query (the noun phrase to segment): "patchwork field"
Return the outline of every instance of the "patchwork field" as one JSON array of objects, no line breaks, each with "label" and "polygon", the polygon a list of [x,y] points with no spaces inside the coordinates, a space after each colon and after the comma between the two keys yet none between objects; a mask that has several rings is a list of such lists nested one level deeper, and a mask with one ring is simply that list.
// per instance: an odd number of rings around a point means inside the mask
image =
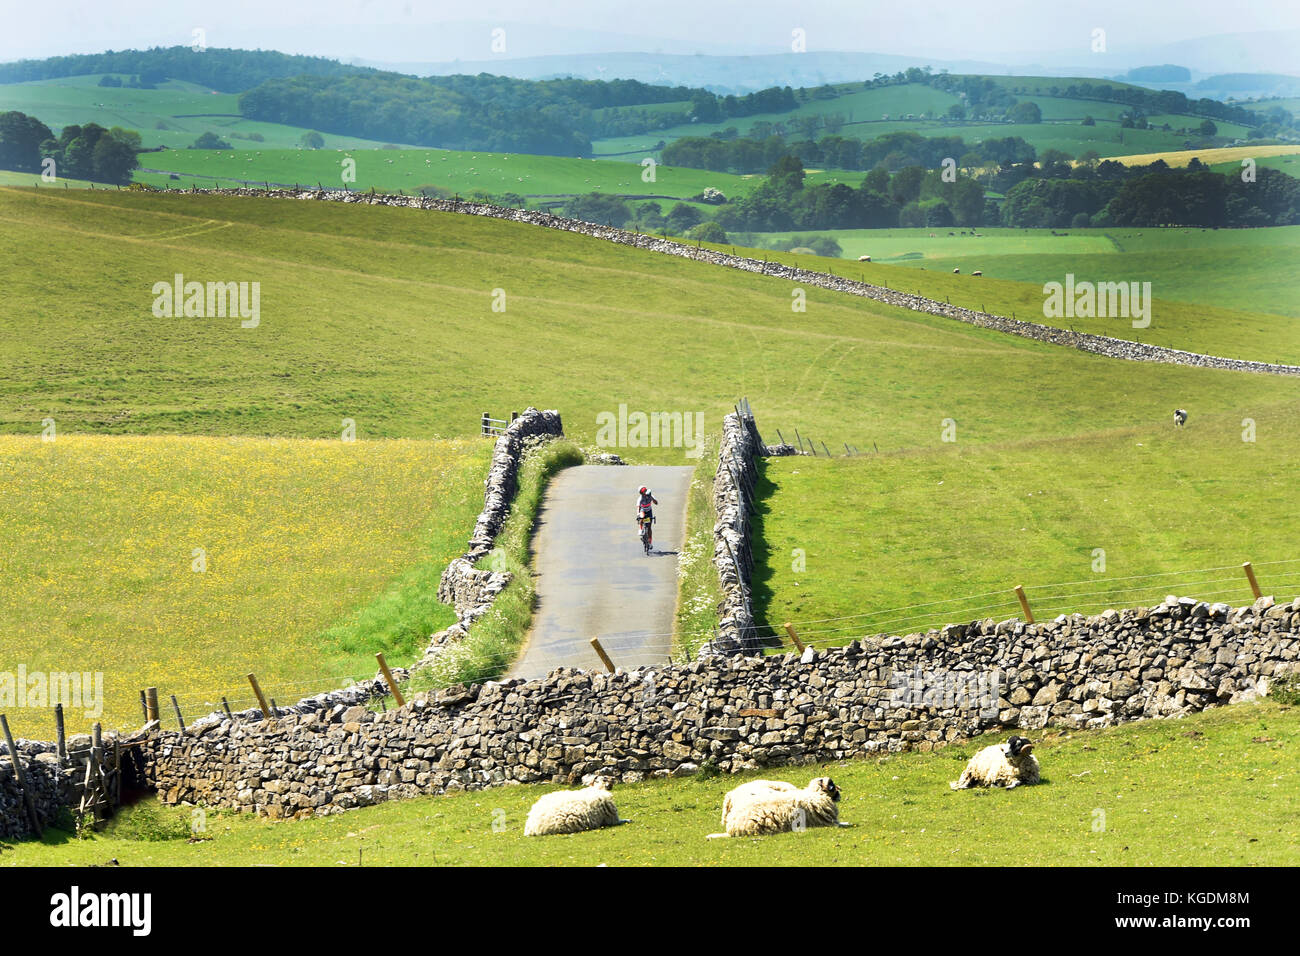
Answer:
[{"label": "patchwork field", "polygon": [[[257,705],[243,675],[256,671],[266,693],[285,703],[375,674],[374,652],[384,650],[404,665],[429,634],[455,619],[433,596],[442,568],[462,551],[480,507],[489,445],[481,441],[341,441],[341,430],[319,440],[69,434],[57,418],[54,439],[0,434],[0,605],[6,672],[21,660],[28,672],[102,672],[103,716],[72,707],[67,715],[70,732],[84,732],[97,719],[109,728],[140,726],[139,689],[152,685],[177,696],[188,721],[219,707],[222,694],[236,707]],[[16,735],[50,740],[54,727],[47,707],[3,707]],[[76,389],[93,397],[97,387],[83,379]]]},{"label": "patchwork field", "polygon": [[[334,816],[288,823],[208,810],[200,840],[191,842],[192,809],[143,803],[126,810],[102,833],[80,841],[65,831],[49,829],[41,840],[0,846],[0,866],[87,866],[116,860],[123,866],[326,866],[477,865],[483,866],[654,865],[771,866],[1021,866],[1032,861],[1068,866],[1202,866],[1291,865],[1300,833],[1300,720],[1296,708],[1261,702],[1214,710],[1175,721],[1150,721],[1091,732],[1046,732],[1036,748],[1045,776],[1041,785],[1008,791],[949,791],[965,760],[988,738],[935,752],[762,772],[801,784],[816,775],[830,774],[843,791],[839,817],[854,826],[759,838],[714,840],[724,793],[755,774],[649,782],[619,787],[613,791],[624,826],[581,834],[525,839],[521,831],[529,806],[551,786],[526,785],[387,803]],[[1034,833],[1033,857],[1008,833]]]},{"label": "patchwork field", "polygon": [[[668,142],[684,136],[706,136],[733,126],[743,136],[756,122],[783,124],[789,131],[802,117],[833,116],[843,121],[839,135],[867,140],[895,131],[912,131],[925,136],[960,136],[970,144],[989,137],[1022,136],[1039,150],[1060,149],[1076,155],[1093,148],[1103,157],[1183,148],[1188,136],[1175,131],[1120,129],[1120,116],[1127,108],[1119,103],[1052,96],[1035,92],[1017,94],[1017,99],[1038,103],[1044,122],[1035,125],[956,122],[942,118],[949,107],[959,101],[956,96],[923,84],[909,84],[865,90],[841,83],[842,94],[832,99],[812,99],[791,111],[725,119],[714,123],[695,123],[634,135],[593,140],[594,155],[630,158],[632,153],[643,155],[660,140]],[[1200,117],[1179,116],[1152,116],[1152,123],[1169,123],[1173,130],[1199,125]],[[1032,90],[1036,77],[994,77],[997,81]],[[1218,123],[1221,136],[1245,136],[1247,128],[1228,123]],[[1080,122],[1091,114],[1097,125],[1085,127]],[[1068,85],[1068,79],[1050,78],[1050,84]],[[928,112],[933,118],[921,119]]]}]

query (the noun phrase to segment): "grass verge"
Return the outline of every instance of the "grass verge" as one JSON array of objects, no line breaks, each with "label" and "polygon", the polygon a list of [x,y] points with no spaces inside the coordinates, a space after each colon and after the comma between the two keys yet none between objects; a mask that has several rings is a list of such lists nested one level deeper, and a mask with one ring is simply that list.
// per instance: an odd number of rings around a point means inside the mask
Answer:
[{"label": "grass verge", "polygon": [[544,442],[527,452],[519,472],[519,486],[504,527],[498,536],[494,550],[485,558],[495,570],[506,570],[513,576],[510,584],[501,592],[489,613],[473,624],[466,638],[446,649],[433,665],[414,676],[409,684],[412,692],[459,683],[477,682],[498,677],[511,663],[521,647],[531,622],[535,593],[530,567],[530,547],[536,515],[549,480],[564,468],[582,464],[585,460],[581,448],[566,439]]},{"label": "grass verge", "polygon": [[678,597],[674,627],[675,631],[674,654],[687,652],[693,655],[700,645],[712,638],[718,619],[717,611],[722,599],[718,575],[712,563],[713,547],[713,529],[717,519],[713,496],[713,486],[718,464],[718,435],[709,434],[702,440],[702,454],[691,481],[687,503],[686,530],[682,549],[678,562]]}]

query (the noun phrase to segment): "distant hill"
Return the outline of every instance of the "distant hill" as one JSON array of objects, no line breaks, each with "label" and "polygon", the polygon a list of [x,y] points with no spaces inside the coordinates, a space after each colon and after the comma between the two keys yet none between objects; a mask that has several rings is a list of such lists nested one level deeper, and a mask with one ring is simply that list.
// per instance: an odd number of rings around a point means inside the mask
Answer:
[{"label": "distant hill", "polygon": [[742,93],[775,86],[810,87],[867,80],[877,73],[890,74],[913,67],[931,66],[936,70],[964,73],[1009,74],[1007,66],[995,62],[869,53],[811,52],[740,56],[674,55],[632,52],[504,58],[470,61],[388,63],[364,61],[370,65],[428,76],[487,73],[525,79],[546,79],[570,76],[587,79],[635,79],[646,83],[702,87],[717,93]]},{"label": "distant hill", "polygon": [[208,48],[196,51],[188,47],[171,47],[55,57],[39,60],[24,60],[0,64],[0,83],[13,83],[97,74],[120,74],[136,76],[147,86],[170,78],[201,84],[225,93],[242,92],[271,79],[304,76],[341,76],[375,72],[366,68],[344,64],[328,58],[285,54],[273,51]]}]

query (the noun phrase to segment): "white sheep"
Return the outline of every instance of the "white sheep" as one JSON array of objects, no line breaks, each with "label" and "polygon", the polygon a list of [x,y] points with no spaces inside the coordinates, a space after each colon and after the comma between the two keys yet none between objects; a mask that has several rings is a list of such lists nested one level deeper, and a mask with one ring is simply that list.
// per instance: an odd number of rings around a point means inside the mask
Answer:
[{"label": "white sheep", "polygon": [[1040,782],[1040,770],[1037,758],[1032,755],[1033,744],[1026,738],[1013,735],[1006,744],[989,746],[976,753],[968,762],[959,780],[951,783],[950,787],[955,790],[976,787],[1002,786],[1010,789],[1023,784],[1028,785]]},{"label": "white sheep", "polygon": [[858,257],[858,262],[871,262],[873,258],[869,255],[863,255]]},{"label": "white sheep", "polygon": [[728,792],[724,798],[721,822],[724,829],[734,806],[747,802],[774,792],[793,792],[799,789],[792,784],[782,781],[760,779],[743,784]]},{"label": "white sheep", "polygon": [[849,825],[838,820],[838,802],[842,793],[829,776],[813,779],[802,791],[780,781],[755,781],[732,790],[724,801],[724,833],[709,834],[709,838],[755,836],[803,830],[808,827],[823,826],[845,827]]},{"label": "white sheep", "polygon": [[580,832],[630,822],[620,819],[610,792],[613,786],[612,778],[598,775],[583,789],[568,791],[558,791],[544,795],[536,801],[530,810],[524,828],[524,836],[534,836]]}]

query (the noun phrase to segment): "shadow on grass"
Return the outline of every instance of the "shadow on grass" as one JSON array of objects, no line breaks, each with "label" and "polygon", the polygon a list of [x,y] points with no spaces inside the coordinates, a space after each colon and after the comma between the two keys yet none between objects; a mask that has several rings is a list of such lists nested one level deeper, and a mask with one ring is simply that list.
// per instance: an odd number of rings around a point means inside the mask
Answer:
[{"label": "shadow on grass", "polygon": [[750,516],[752,532],[751,537],[751,551],[753,559],[753,569],[751,575],[751,598],[758,639],[767,645],[775,647],[780,645],[783,634],[767,623],[774,593],[772,583],[776,573],[773,563],[777,556],[766,542],[765,530],[766,518],[771,512],[771,502],[776,490],[776,485],[768,476],[768,462],[760,457],[757,462],[757,478],[755,486],[755,513]]}]

